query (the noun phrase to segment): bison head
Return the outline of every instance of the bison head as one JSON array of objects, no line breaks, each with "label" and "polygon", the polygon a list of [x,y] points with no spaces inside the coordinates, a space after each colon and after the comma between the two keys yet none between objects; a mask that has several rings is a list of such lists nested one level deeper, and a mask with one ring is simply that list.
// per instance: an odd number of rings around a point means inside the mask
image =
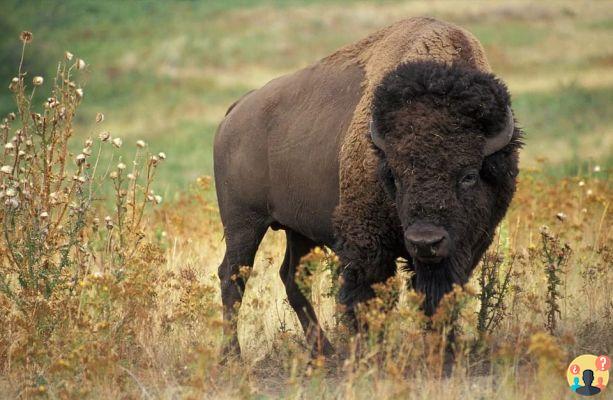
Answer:
[{"label": "bison head", "polygon": [[394,204],[403,235],[403,239],[414,273],[413,286],[426,294],[425,310],[427,314],[432,314],[441,298],[455,284],[464,284],[492,240],[495,228],[504,215],[513,195],[518,168],[518,154],[521,132],[515,125],[506,86],[494,76],[464,65],[429,62],[414,62],[401,65],[385,77],[375,91],[370,134],[379,158],[378,177],[382,187]]}]

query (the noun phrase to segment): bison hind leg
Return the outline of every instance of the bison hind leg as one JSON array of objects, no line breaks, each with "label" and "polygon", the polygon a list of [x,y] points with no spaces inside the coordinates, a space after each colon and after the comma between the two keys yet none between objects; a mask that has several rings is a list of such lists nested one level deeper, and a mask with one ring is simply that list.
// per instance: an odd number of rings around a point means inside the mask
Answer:
[{"label": "bison hind leg", "polygon": [[237,332],[237,317],[250,270],[245,272],[242,268],[252,269],[256,252],[268,228],[268,222],[259,216],[245,214],[238,218],[224,221],[224,229],[226,248],[224,259],[218,269],[223,307],[224,331],[224,339],[223,352],[225,356],[240,354],[240,350]]},{"label": "bison hind leg", "polygon": [[298,233],[288,229],[285,234],[287,240],[285,257],[280,270],[280,276],[284,284],[289,303],[297,315],[305,335],[307,342],[312,348],[313,355],[332,355],[334,351],[332,346],[322,330],[311,302],[308,300],[300,289],[296,281],[296,271],[301,258],[318,244]]}]

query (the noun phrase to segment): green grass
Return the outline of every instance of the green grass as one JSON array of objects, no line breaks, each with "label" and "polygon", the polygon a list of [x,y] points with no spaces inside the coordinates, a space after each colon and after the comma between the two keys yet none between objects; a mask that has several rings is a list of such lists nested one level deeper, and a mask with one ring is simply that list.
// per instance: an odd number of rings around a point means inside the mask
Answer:
[{"label": "green grass", "polygon": [[[260,86],[273,77],[300,68],[361,37],[404,16],[429,15],[452,21],[472,31],[484,45],[493,68],[510,84],[518,117],[528,135],[522,161],[525,166],[538,166],[537,159],[544,157],[550,160],[547,173],[557,177],[582,171],[587,164],[600,164],[604,170],[612,167],[611,152],[613,129],[613,73],[610,68],[613,57],[613,46],[608,39],[613,32],[609,15],[613,7],[603,2],[588,8],[565,2],[524,7],[519,3],[474,3],[330,2],[308,0],[173,2],[151,1],[128,2],[113,1],[101,2],[72,0],[60,2],[8,0],[4,2],[0,23],[0,82],[9,83],[20,55],[19,31],[26,29],[34,31],[34,40],[25,67],[31,76],[41,74],[50,81],[58,58],[68,49],[89,63],[89,76],[79,124],[83,135],[98,133],[92,122],[96,112],[103,111],[107,117],[104,127],[128,143],[144,138],[154,151],[165,151],[169,157],[167,165],[161,169],[158,190],[171,196],[187,187],[197,175],[212,174],[211,145],[215,128],[229,104],[246,91]],[[0,93],[0,115],[12,111],[10,93],[4,89]],[[41,90],[35,101],[42,102],[46,95]]]}]

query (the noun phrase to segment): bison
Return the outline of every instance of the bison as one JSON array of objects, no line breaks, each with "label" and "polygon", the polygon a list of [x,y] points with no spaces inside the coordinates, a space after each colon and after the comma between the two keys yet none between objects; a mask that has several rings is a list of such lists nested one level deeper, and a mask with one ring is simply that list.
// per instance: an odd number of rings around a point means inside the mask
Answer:
[{"label": "bison", "polygon": [[259,89],[246,94],[229,108],[215,135],[214,168],[217,195],[227,248],[219,270],[227,340],[226,351],[240,351],[236,330],[235,314],[246,284],[238,268],[252,266],[258,246],[268,228],[285,230],[287,240],[285,257],[279,271],[291,306],[296,312],[308,341],[320,352],[329,353],[333,351],[320,326],[312,306],[299,289],[294,279],[299,260],[315,246],[326,245],[338,255],[342,267],[339,299],[350,321],[355,321],[356,305],[374,297],[373,284],[385,281],[396,273],[398,258],[403,258],[413,272],[412,287],[425,294],[423,310],[431,316],[443,295],[452,289],[452,284],[465,284],[488,246],[511,201],[515,189],[522,132],[515,123],[507,86],[492,74],[481,44],[468,32],[456,26],[430,18],[404,19],[336,52],[306,68],[273,80]]}]

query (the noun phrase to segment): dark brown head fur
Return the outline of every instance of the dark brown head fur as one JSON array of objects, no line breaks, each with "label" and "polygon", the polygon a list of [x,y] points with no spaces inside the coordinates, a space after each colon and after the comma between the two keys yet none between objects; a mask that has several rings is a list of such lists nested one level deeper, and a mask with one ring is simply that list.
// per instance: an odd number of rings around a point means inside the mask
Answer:
[{"label": "dark brown head fur", "polygon": [[[464,284],[492,240],[495,228],[505,214],[515,189],[521,133],[517,127],[510,143],[501,150],[489,156],[484,156],[483,150],[486,138],[495,134],[503,128],[510,105],[510,97],[505,85],[493,75],[459,64],[449,65],[430,61],[405,63],[385,77],[375,92],[373,104],[373,120],[375,129],[384,142],[384,148],[378,147],[379,167],[379,180],[395,205],[412,266],[416,273],[414,280],[415,288],[426,293],[425,311],[429,314],[433,312],[440,299],[455,284]],[[419,252],[424,248],[415,245],[417,239],[435,237],[431,258]]]}]

